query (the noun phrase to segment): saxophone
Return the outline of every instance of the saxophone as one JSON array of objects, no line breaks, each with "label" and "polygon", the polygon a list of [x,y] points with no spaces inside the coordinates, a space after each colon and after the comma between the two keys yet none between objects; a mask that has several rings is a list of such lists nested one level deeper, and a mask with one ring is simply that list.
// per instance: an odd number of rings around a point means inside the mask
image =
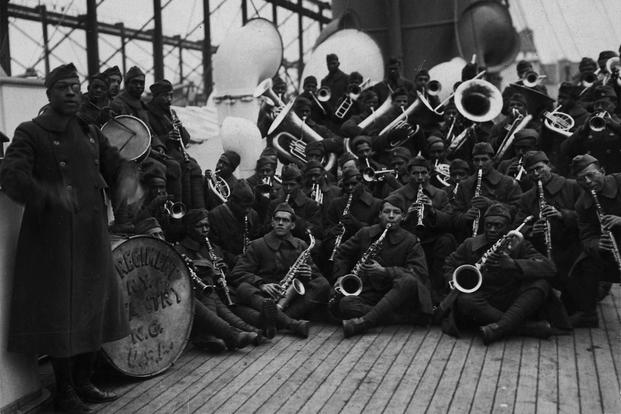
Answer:
[{"label": "saxophone", "polygon": [[[479,168],[477,174],[477,182],[474,194],[474,198],[480,196],[482,183],[482,170],[483,169]],[[478,209],[477,214],[477,215],[473,221],[472,226],[472,237],[476,237],[478,233],[480,219],[481,217],[481,213]]]},{"label": "saxophone", "polygon": [[549,259],[553,258],[552,257],[552,250],[551,229],[551,225],[549,220],[543,216],[543,211],[548,205],[544,197],[543,185],[541,179],[538,179],[538,186],[539,214],[538,216],[539,220],[545,220],[545,231],[544,235],[545,239],[546,254]]},{"label": "saxophone", "polygon": [[282,310],[286,309],[293,298],[297,295],[303,296],[305,293],[305,288],[302,282],[295,277],[302,265],[306,264],[310,257],[311,251],[314,247],[316,243],[315,239],[311,232],[307,229],[306,231],[310,239],[310,244],[298,257],[284,277],[279,283],[280,287],[280,296],[277,300],[277,306]]},{"label": "saxophone", "polygon": [[[392,225],[389,222],[380,236],[376,241],[372,243],[362,255],[350,273],[342,276],[337,279],[334,286],[334,290],[337,296],[358,296],[362,291],[363,285],[362,280],[359,275],[362,266],[373,260],[381,250],[385,238]],[[332,298],[334,301],[336,298]]]},{"label": "saxophone", "polygon": [[605,235],[610,238],[613,246],[612,252],[614,260],[620,272],[621,272],[621,255],[613,233],[610,230],[606,229],[602,222],[602,218],[604,214],[603,210],[595,190],[591,189],[590,192],[593,198],[596,209],[596,214],[598,218],[600,225],[600,229],[602,236]]},{"label": "saxophone", "polygon": [[481,287],[483,280],[482,272],[486,263],[493,254],[500,251],[510,251],[516,247],[523,239],[522,229],[533,219],[533,216],[527,216],[524,220],[516,229],[510,231],[493,244],[474,265],[468,264],[464,264],[456,268],[452,275],[452,280],[448,282],[451,289],[455,289],[463,293],[471,293],[475,292]]},{"label": "saxophone", "polygon": [[[230,296],[230,291],[227,284],[225,275],[224,270],[220,267],[219,272],[220,275],[217,279],[217,283],[223,291],[227,305],[232,306],[234,305]],[[214,263],[220,258],[216,254],[212,246],[208,237],[205,237],[205,240],[207,247],[211,262]]]},{"label": "saxophone", "polygon": [[[336,237],[334,247],[331,254],[329,260],[334,262],[334,258],[337,250],[340,245],[345,234],[346,230],[341,219],[338,224],[340,229]],[[353,193],[350,193],[345,207],[341,216],[342,217],[348,215],[351,205],[353,197]]]}]

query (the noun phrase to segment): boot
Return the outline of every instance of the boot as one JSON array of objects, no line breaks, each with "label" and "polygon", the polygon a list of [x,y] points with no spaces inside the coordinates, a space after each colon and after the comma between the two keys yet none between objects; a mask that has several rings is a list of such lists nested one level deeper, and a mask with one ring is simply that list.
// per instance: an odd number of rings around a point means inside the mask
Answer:
[{"label": "boot", "polygon": [[529,321],[524,323],[518,328],[516,333],[521,336],[525,336],[544,339],[547,339],[555,333],[555,329],[553,329],[548,321],[543,320],[541,321]]},{"label": "boot", "polygon": [[75,414],[80,414],[91,413],[94,411],[84,403],[77,394],[72,386],[67,385],[60,388],[57,387],[56,394],[54,398],[54,408],[56,411],[60,411],[64,413]]},{"label": "boot", "polygon": [[276,303],[271,299],[264,299],[261,306],[260,325],[262,327],[264,334],[265,338],[271,339],[275,337],[277,330],[278,308],[277,310]]},{"label": "boot", "polygon": [[363,317],[358,317],[360,318],[355,318],[342,321],[342,324],[344,336],[346,338],[352,337],[352,336],[365,333],[369,328],[368,324]]},{"label": "boot", "polygon": [[487,325],[479,327],[481,333],[483,342],[486,346],[501,339],[505,335],[501,328],[497,323],[492,323]]},{"label": "boot", "polygon": [[211,335],[206,335],[199,337],[192,340],[193,345],[202,350],[207,352],[216,354],[222,352],[226,349],[226,345],[224,341]]},{"label": "boot", "polygon": [[297,336],[304,339],[308,338],[309,334],[310,322],[306,320],[296,320],[289,325],[288,328],[289,329]]},{"label": "boot", "polygon": [[240,349],[244,348],[249,345],[254,343],[258,335],[253,332],[236,332],[228,338],[225,338],[224,340],[228,349],[231,350]]},{"label": "boot", "polygon": [[77,394],[83,401],[93,403],[109,402],[117,399],[118,395],[115,393],[102,390],[95,386],[91,381],[97,356],[95,352],[76,355],[78,356],[73,357],[74,373],[75,391]]}]

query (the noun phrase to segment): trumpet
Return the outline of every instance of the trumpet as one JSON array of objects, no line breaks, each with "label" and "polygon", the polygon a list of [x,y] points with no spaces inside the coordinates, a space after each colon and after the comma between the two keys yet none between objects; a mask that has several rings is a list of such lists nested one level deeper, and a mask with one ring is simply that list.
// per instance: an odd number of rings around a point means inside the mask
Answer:
[{"label": "trumpet", "polygon": [[380,181],[384,180],[385,176],[389,174],[393,174],[398,180],[398,171],[393,169],[374,170],[373,168],[367,166],[362,173],[362,177],[365,182],[373,182]]},{"label": "trumpet", "polygon": [[495,155],[495,159],[499,161],[503,158],[506,152],[513,142],[517,133],[518,132],[526,127],[533,117],[529,114],[525,116],[520,113],[514,109],[515,117],[508,130]]},{"label": "trumpet", "polygon": [[608,84],[611,79],[616,78],[617,84],[621,87],[621,82],[619,79],[619,71],[621,67],[621,62],[620,58],[615,56],[610,58],[606,62],[605,67],[607,72],[603,82],[604,85]]},{"label": "trumpet", "polygon": [[473,265],[469,264],[464,264],[456,268],[453,273],[452,279],[449,283],[450,288],[467,294],[476,292],[481,287],[483,280],[482,272],[486,263],[493,254],[500,251],[512,251],[523,239],[522,229],[533,219],[533,216],[529,216],[515,229],[510,231],[494,243],[492,247],[484,253],[482,257]]},{"label": "trumpet", "polygon": [[213,192],[223,203],[227,201],[230,194],[230,188],[228,184],[220,175],[220,170],[216,169],[214,173],[212,170],[205,170],[205,176],[209,190]]},{"label": "trumpet", "polygon": [[544,126],[552,131],[568,137],[572,135],[570,131],[575,124],[575,120],[568,114],[559,111],[562,105],[558,105],[552,112],[546,110],[543,114],[544,120]]},{"label": "trumpet", "polygon": [[174,202],[170,200],[166,200],[163,206],[164,212],[169,216],[174,219],[180,219],[184,217],[187,211],[185,204],[181,202]]},{"label": "trumpet", "polygon": [[432,80],[427,83],[426,88],[426,93],[431,96],[438,96],[442,89],[442,86],[440,82],[436,80]]},{"label": "trumpet", "polygon": [[313,183],[312,187],[311,188],[311,199],[312,199],[320,205],[324,204],[323,203],[323,199],[324,195],[322,191],[319,183]]},{"label": "trumpet", "polygon": [[610,118],[610,114],[606,111],[601,111],[594,114],[589,120],[588,124],[591,131],[596,132],[600,132],[606,129],[606,118]]},{"label": "trumpet", "polygon": [[331,91],[329,87],[325,86],[322,86],[317,92],[317,99],[321,102],[326,102],[330,100],[331,98]]},{"label": "trumpet", "polygon": [[258,184],[255,189],[259,194],[265,198],[270,198],[273,186],[273,179],[271,176],[267,176],[262,178],[261,184]]},{"label": "trumpet", "polygon": [[528,71],[523,78],[523,85],[527,87],[532,88],[538,85],[542,79],[546,78],[546,76],[544,75],[539,75],[537,72],[533,71]]},{"label": "trumpet", "polygon": [[324,115],[327,115],[327,112],[325,108],[322,104],[320,100],[318,98],[316,93],[310,92],[310,95],[313,100],[315,103],[319,108]]},{"label": "trumpet", "polygon": [[578,96],[581,96],[594,85],[595,85],[598,79],[596,72],[587,72],[582,75],[581,85],[583,86],[583,90],[580,92]]}]

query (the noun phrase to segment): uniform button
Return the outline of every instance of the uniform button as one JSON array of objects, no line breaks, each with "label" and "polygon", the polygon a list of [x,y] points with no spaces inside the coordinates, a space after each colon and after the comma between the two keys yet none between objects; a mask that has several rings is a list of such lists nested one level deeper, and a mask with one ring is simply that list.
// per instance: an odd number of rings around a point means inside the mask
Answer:
[{"label": "uniform button", "polygon": [[95,141],[92,137],[88,139],[90,140],[89,141],[93,144],[95,143]]},{"label": "uniform button", "polygon": [[54,139],[53,144],[56,146],[60,145],[60,141],[56,140],[55,141]]},{"label": "uniform button", "polygon": [[95,165],[99,165],[99,160],[97,159],[94,160]]},{"label": "uniform button", "polygon": [[62,169],[63,168],[66,166],[66,162],[62,161],[60,163],[59,161],[59,165]]},{"label": "uniform button", "polygon": [[72,191],[73,187],[71,185],[67,185],[66,187],[67,191]]}]

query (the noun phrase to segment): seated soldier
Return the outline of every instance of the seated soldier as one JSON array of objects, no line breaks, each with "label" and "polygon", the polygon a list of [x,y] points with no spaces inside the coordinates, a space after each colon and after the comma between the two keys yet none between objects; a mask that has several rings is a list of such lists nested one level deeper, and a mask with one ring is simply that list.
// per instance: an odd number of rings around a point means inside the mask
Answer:
[{"label": "seated soldier", "polygon": [[276,181],[275,176],[277,162],[274,158],[267,156],[262,156],[256,161],[255,173],[247,179],[247,182],[253,190],[255,197],[255,202],[253,207],[258,213],[260,218],[263,222],[268,220],[268,210],[270,201],[275,199],[281,191],[281,184]]},{"label": "seated soldier", "polygon": [[195,345],[209,351],[215,352],[222,351],[227,347],[232,350],[245,347],[250,344],[258,345],[262,343],[263,339],[259,329],[245,322],[231,311],[228,304],[233,303],[234,293],[226,282],[226,277],[222,280],[222,276],[226,274],[228,268],[221,258],[221,252],[218,246],[210,242],[208,237],[210,228],[208,214],[205,209],[194,209],[188,211],[183,218],[183,223],[185,230],[185,237],[173,247],[187,260],[191,261],[191,269],[204,284],[211,287],[204,290],[194,280],[195,288],[195,314],[192,337]]},{"label": "seated soldier", "polygon": [[[483,280],[479,289],[469,293],[463,293],[455,288],[445,301],[452,301],[452,311],[447,314],[451,323],[443,324],[444,332],[459,336],[455,322],[470,322],[479,327],[485,345],[514,334],[546,338],[555,333],[548,321],[530,322],[542,309],[550,292],[549,280],[555,275],[554,263],[541,254],[526,240],[521,240],[514,230],[510,232],[511,214],[508,208],[502,204],[491,204],[483,218],[485,230],[483,234],[465,240],[447,259],[444,268],[446,282],[453,280],[453,274],[460,265],[480,263],[479,271]],[[471,277],[462,275],[456,279],[463,282]],[[452,324],[453,331],[446,329]],[[497,243],[505,236],[504,242]],[[469,289],[470,285],[461,287]]]},{"label": "seated soldier", "polygon": [[404,200],[406,207],[406,214],[402,223],[401,227],[416,235],[422,246],[425,254],[428,271],[433,302],[437,304],[447,292],[443,277],[442,267],[445,259],[456,247],[456,241],[452,233],[452,216],[451,209],[446,193],[435,187],[430,182],[430,169],[429,162],[421,157],[415,157],[407,164],[410,175],[409,183],[390,194],[399,196]]},{"label": "seated soldier", "polygon": [[[343,195],[334,199],[330,204],[327,211],[325,222],[324,255],[333,261],[334,259],[337,238],[340,234],[340,239],[339,244],[344,243],[359,230],[364,227],[369,226],[377,222],[381,204],[381,200],[372,196],[361,182],[362,179],[359,170],[355,168],[347,168],[343,171],[342,182],[341,184]],[[329,282],[335,282],[331,278]]]},{"label": "seated soldier", "polygon": [[583,247],[583,252],[573,267],[567,292],[573,306],[571,320],[573,327],[598,327],[598,318],[596,306],[598,297],[598,285],[600,281],[619,283],[621,273],[621,260],[618,247],[621,240],[621,173],[607,175],[597,159],[589,154],[576,156],[572,161],[572,171],[583,190],[575,205],[578,221],[579,236]]},{"label": "seated soldier", "polygon": [[[240,156],[235,151],[227,150],[219,158],[215,168],[215,170],[211,170],[211,173],[220,177],[226,182],[231,192],[233,187],[238,180],[233,173],[240,163]],[[210,210],[217,206],[222,204],[223,202],[219,195],[213,191],[218,189],[212,181],[213,189],[212,188],[208,181],[210,179],[206,170],[205,175],[205,190],[204,188],[206,208]]]},{"label": "seated soldier", "polygon": [[443,170],[450,164],[446,156],[445,143],[439,136],[431,135],[427,139],[428,147],[426,152],[428,155],[427,157],[430,163],[431,170],[430,175],[430,180],[431,184],[439,189],[441,189],[448,186],[448,175],[446,170]]},{"label": "seated soldier", "polygon": [[334,277],[337,279],[348,274],[353,274],[359,278],[361,291],[358,295],[352,294],[345,296],[338,294],[331,300],[330,309],[334,316],[343,320],[342,324],[345,338],[360,334],[375,326],[389,324],[427,322],[432,311],[431,299],[429,295],[426,263],[421,245],[416,237],[400,227],[405,210],[405,204],[400,197],[392,195],[383,201],[379,216],[379,224],[364,227],[337,249],[334,265]]},{"label": "seated soldier", "polygon": [[254,203],[254,196],[252,190],[245,180],[238,180],[231,188],[231,194],[226,202],[216,207],[209,212],[209,220],[211,224],[211,238],[216,245],[220,246],[226,263],[232,268],[246,250],[250,241],[262,236],[262,224],[257,212],[251,207]]},{"label": "seated soldier", "polygon": [[110,119],[109,105],[110,101],[108,94],[109,85],[107,76],[103,74],[97,74],[90,77],[88,88],[88,92],[84,94],[78,115],[83,120],[88,124],[92,124],[100,128]]},{"label": "seated soldier", "polygon": [[537,142],[539,138],[539,133],[533,129],[526,128],[517,132],[510,148],[513,150],[514,156],[508,159],[503,160],[498,164],[497,169],[499,172],[508,176],[515,178],[523,192],[531,188],[533,184],[525,170],[524,165],[524,155],[529,151],[537,150]]},{"label": "seated soldier", "polygon": [[[595,98],[593,105],[594,115],[587,118],[585,122],[575,130],[574,134],[565,140],[561,145],[561,150],[568,159],[578,155],[588,153],[594,156],[607,173],[616,173],[621,172],[621,165],[619,158],[621,151],[621,118],[615,114],[616,109],[617,97],[613,88],[609,86],[598,86],[593,92]],[[601,122],[601,127],[596,124]],[[594,118],[599,115],[602,118]]]},{"label": "seated soldier", "polygon": [[376,171],[386,170],[386,167],[378,162],[373,158],[375,154],[371,146],[371,138],[367,136],[357,136],[352,142],[352,150],[357,157],[357,168],[362,172],[365,184],[374,197],[382,199],[391,192],[397,189],[401,186],[393,174],[390,173],[374,176]]},{"label": "seated soldier", "polygon": [[389,168],[395,171],[395,177],[400,185],[405,185],[409,182],[408,163],[412,157],[411,152],[407,148],[401,147],[396,147],[390,151],[391,157],[389,163]]},{"label": "seated soldier", "polygon": [[173,158],[181,167],[182,181],[182,201],[189,208],[205,208],[205,200],[202,171],[196,160],[188,155],[185,147],[190,141],[190,134],[183,126],[176,113],[171,107],[173,96],[173,86],[168,80],[161,80],[150,86],[152,99],[147,105],[149,120],[153,133],[163,145],[165,154]]},{"label": "seated soldier", "polygon": [[[327,159],[327,155],[325,150],[325,146],[323,141],[312,141],[307,143],[305,149],[305,155],[307,163],[310,162],[315,161],[319,163],[326,168],[328,160]],[[325,170],[325,178],[328,184],[336,184],[336,177],[338,166],[337,162],[330,170]]]},{"label": "seated soldier", "polygon": [[[272,219],[272,231],[262,237],[251,242],[245,254],[240,257],[231,274],[231,284],[236,287],[237,299],[241,304],[262,312],[262,320],[258,321],[266,331],[267,338],[273,336],[274,323],[280,329],[288,329],[303,339],[309,336],[309,321],[297,319],[307,317],[314,313],[320,313],[327,302],[330,287],[326,279],[320,273],[310,257],[308,245],[302,240],[293,236],[292,231],[296,226],[296,215],[291,206],[282,202],[274,209]],[[294,294],[287,303],[283,303],[283,299],[296,282],[286,280],[293,276],[304,285],[305,295]],[[290,269],[300,258],[302,261],[297,268]],[[275,303],[281,304],[278,308]]]},{"label": "seated soldier", "polygon": [[270,202],[267,217],[270,217],[270,221],[265,223],[265,232],[273,226],[273,213],[278,205],[282,203],[286,203],[292,207],[296,216],[296,222],[292,232],[293,236],[297,237],[304,240],[308,240],[307,230],[310,230],[317,239],[321,241],[322,232],[321,208],[317,202],[309,198],[304,192],[302,186],[302,174],[295,164],[290,164],[282,171],[282,189],[275,199]]},{"label": "seated soldier", "polygon": [[524,234],[538,251],[554,261],[557,269],[557,275],[551,282],[553,287],[561,291],[565,291],[571,266],[581,251],[580,241],[578,236],[577,219],[575,204],[581,192],[579,185],[572,179],[568,179],[553,172],[547,156],[543,151],[529,151],[524,156],[524,166],[534,186],[522,195],[514,223],[519,224],[528,216],[533,214],[536,219],[531,231]]},{"label": "seated soldier", "polygon": [[308,161],[305,166],[302,182],[302,190],[307,197],[315,201],[319,204],[322,218],[324,217],[330,203],[341,194],[340,188],[334,185],[328,184],[326,172],[322,165],[316,161]]},{"label": "seated soldier", "polygon": [[450,162],[449,167],[449,186],[441,189],[446,192],[448,197],[449,203],[453,206],[454,199],[459,187],[459,183],[470,175],[470,167],[467,162],[461,159],[457,158]]},{"label": "seated soldier", "polygon": [[[474,145],[472,154],[473,158],[473,164],[478,172],[461,181],[454,200],[454,228],[462,234],[456,235],[459,242],[467,235],[474,236],[479,233],[482,220],[478,220],[482,214],[492,203],[497,202],[505,204],[513,215],[517,209],[521,194],[521,190],[518,184],[513,179],[498,172],[493,166],[492,158],[494,151],[489,143],[478,143]],[[481,173],[481,181],[477,178],[479,169]]]},{"label": "seated soldier", "polygon": [[328,113],[326,109],[326,105],[324,103],[320,102],[317,96],[317,88],[318,84],[317,80],[315,76],[307,76],[303,81],[303,91],[298,95],[307,99],[312,102],[311,109],[310,119],[317,123],[321,124],[325,123]]}]

